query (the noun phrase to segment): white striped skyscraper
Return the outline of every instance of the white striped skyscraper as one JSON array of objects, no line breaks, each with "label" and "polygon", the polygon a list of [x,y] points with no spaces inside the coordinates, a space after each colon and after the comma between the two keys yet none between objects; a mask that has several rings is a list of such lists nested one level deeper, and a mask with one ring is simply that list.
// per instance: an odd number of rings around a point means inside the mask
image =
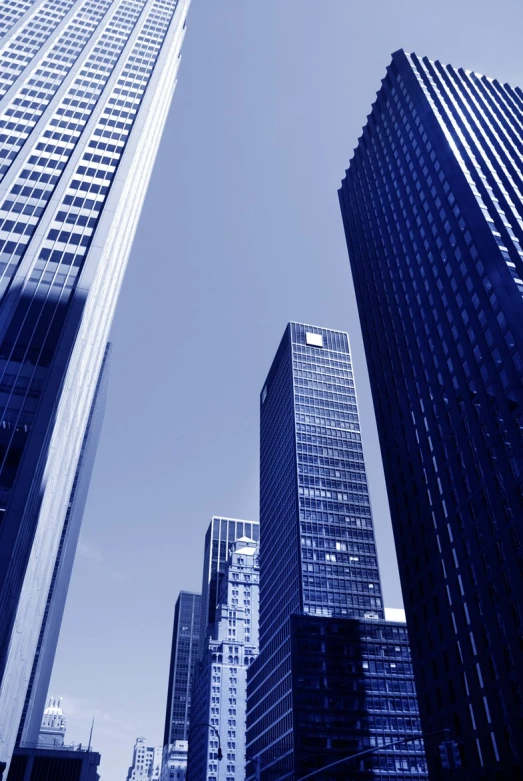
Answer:
[{"label": "white striped skyscraper", "polygon": [[53,578],[67,511],[120,286],[175,84],[189,0],[3,0],[0,15],[0,760],[9,760],[17,734]]}]

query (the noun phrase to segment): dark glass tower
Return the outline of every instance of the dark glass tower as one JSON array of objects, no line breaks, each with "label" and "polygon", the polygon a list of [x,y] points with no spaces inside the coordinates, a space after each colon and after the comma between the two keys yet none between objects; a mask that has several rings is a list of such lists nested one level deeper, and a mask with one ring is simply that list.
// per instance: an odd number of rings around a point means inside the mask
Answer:
[{"label": "dark glass tower", "polygon": [[[348,336],[344,333],[291,322],[286,329],[261,394],[260,495],[260,655],[251,667],[248,688],[247,755],[258,759],[262,780],[296,779],[343,756],[390,739],[399,722],[406,735],[418,731],[417,708],[410,663],[395,665],[392,627],[396,627],[397,648],[406,647],[406,627],[385,621]],[[389,779],[426,778],[422,748],[410,744],[391,756]],[[357,779],[380,777],[382,757],[376,756],[350,770]],[[364,642],[371,623],[382,659],[378,686],[369,678],[369,669],[376,670],[373,650]],[[348,767],[342,766],[327,777],[345,780]],[[359,680],[359,696],[353,696],[349,682]],[[405,697],[387,698],[386,692],[395,691]],[[379,724],[372,714],[381,714]],[[255,774],[252,762],[249,778]]]},{"label": "dark glass tower", "polygon": [[202,599],[200,594],[181,591],[176,602],[174,620],[165,725],[164,732],[164,749],[178,741],[188,741],[189,728],[192,680],[199,650]]},{"label": "dark glass tower", "polygon": [[[359,423],[352,367],[347,334],[291,323],[287,328],[261,394],[260,441],[260,516],[262,526],[260,552],[260,644],[262,648],[270,644],[289,615],[296,613],[330,616],[384,617],[377,558]],[[282,574],[282,557],[274,554],[281,547],[284,553],[292,551]]]},{"label": "dark glass tower", "polygon": [[[498,81],[402,52],[395,53],[340,190],[340,200],[369,369],[407,613],[424,730],[448,727],[460,743],[468,779],[510,779],[522,776],[521,732],[523,713],[523,187],[523,92]],[[430,753],[432,779],[447,778]]]},{"label": "dark glass tower", "polygon": [[0,4],[0,761],[10,761],[38,648],[55,574],[86,430],[126,264],[176,82],[189,0],[6,0]]}]

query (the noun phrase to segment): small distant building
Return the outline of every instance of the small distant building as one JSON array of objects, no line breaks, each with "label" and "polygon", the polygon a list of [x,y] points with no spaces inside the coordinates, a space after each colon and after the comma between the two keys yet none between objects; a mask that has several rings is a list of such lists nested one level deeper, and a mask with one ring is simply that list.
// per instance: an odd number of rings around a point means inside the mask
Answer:
[{"label": "small distant building", "polygon": [[99,753],[88,750],[83,750],[79,747],[31,747],[22,745],[15,749],[10,765],[7,781],[99,781],[98,769],[101,758]]},{"label": "small distant building", "polygon": [[38,745],[42,747],[58,748],[64,745],[66,726],[66,721],[61,706],[62,698],[50,696],[48,704],[44,712],[38,740]]},{"label": "small distant building", "polygon": [[161,781],[185,781],[187,766],[188,741],[184,740],[176,740],[168,746],[164,747],[162,765]]},{"label": "small distant building", "polygon": [[[245,781],[245,743],[247,670],[258,654],[258,629],[259,579],[258,542],[242,536],[232,543],[232,551],[218,583],[216,617],[215,623],[209,626],[203,655],[193,689],[192,712],[187,775],[190,781]],[[218,759],[218,747],[223,751],[223,760]]]},{"label": "small distant building", "polygon": [[133,761],[127,775],[127,781],[160,781],[162,764],[162,747],[149,747],[145,738],[140,737],[136,741],[133,753]]}]

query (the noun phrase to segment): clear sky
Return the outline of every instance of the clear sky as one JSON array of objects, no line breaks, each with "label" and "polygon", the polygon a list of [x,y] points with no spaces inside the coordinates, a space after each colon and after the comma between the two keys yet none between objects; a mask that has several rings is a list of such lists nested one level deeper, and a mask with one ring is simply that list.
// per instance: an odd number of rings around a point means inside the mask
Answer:
[{"label": "clear sky", "polygon": [[159,745],[162,739],[174,602],[180,589],[200,589],[204,533],[213,513],[248,518],[258,515],[258,395],[287,321],[296,320],[349,331],[354,358],[364,441],[386,604],[401,607],[401,597],[365,364],[336,192],[393,50],[403,48],[523,86],[521,50],[522,0],[371,0],[192,0],[179,81],[137,235],[112,332],[114,347],[107,412],[71,585],[50,692],[63,696],[69,740],[87,742],[92,715],[96,715],[93,746],[102,753],[102,781],[124,781],[137,735]]}]

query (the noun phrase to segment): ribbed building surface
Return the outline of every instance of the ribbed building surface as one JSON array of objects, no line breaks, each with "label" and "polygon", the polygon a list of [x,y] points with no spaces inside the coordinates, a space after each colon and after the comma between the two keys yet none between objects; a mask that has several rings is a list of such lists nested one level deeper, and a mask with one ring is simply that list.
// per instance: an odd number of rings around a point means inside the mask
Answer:
[{"label": "ribbed building surface", "polygon": [[5,0],[0,13],[0,171],[0,759],[9,761],[16,737],[89,414],[121,282],[176,79],[189,0]]},{"label": "ribbed building surface", "polygon": [[[523,92],[495,80],[400,51],[393,58],[340,190],[340,200],[369,369],[398,555],[424,730],[448,728],[460,743],[469,778],[521,778],[522,764],[519,742],[523,712],[523,300]],[[444,779],[444,772],[429,752],[431,778]]]}]

